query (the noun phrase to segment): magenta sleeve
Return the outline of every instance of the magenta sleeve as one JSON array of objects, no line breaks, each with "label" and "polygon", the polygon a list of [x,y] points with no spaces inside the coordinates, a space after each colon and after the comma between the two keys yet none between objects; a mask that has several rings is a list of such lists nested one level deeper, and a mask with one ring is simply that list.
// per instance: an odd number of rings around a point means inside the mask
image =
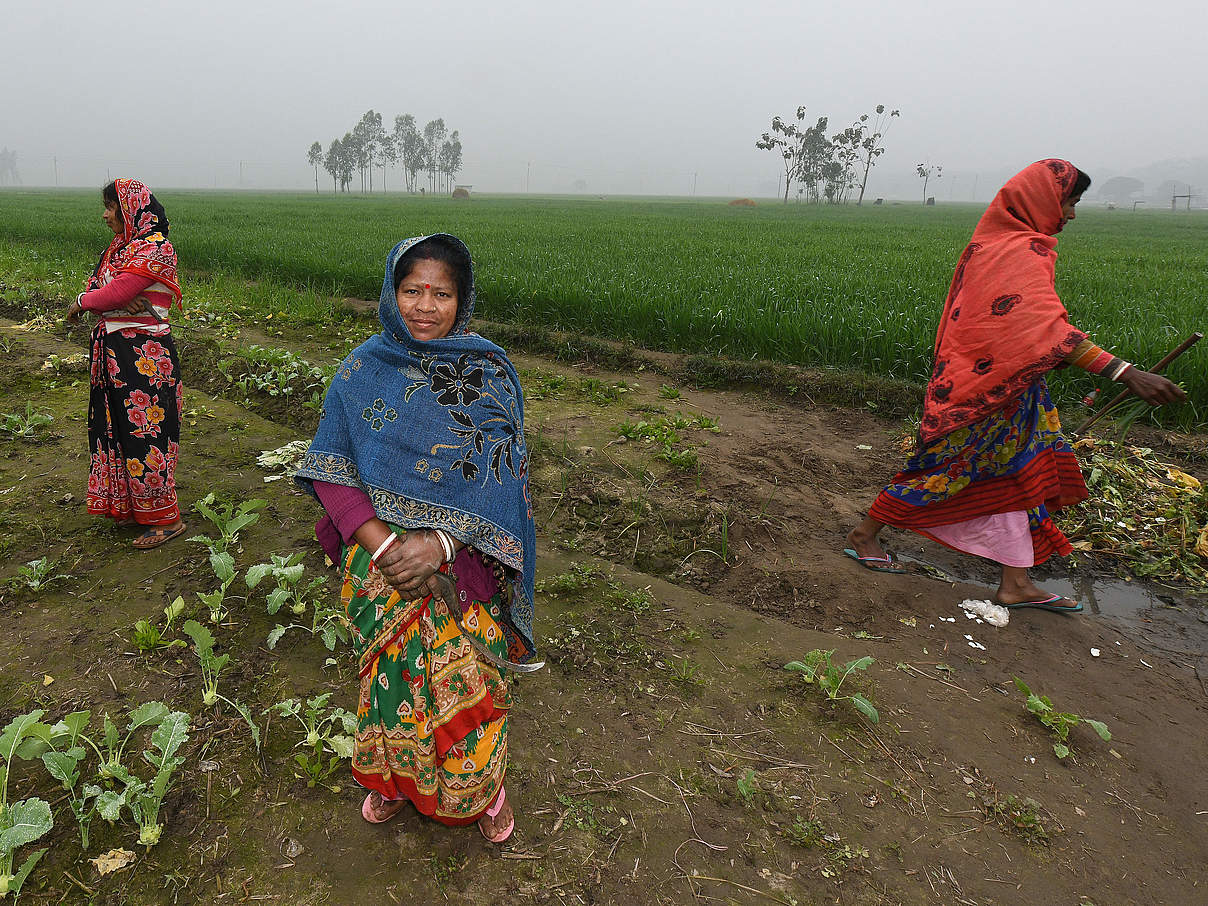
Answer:
[{"label": "magenta sleeve", "polygon": [[140,274],[122,273],[117,276],[104,287],[86,292],[79,301],[82,309],[97,312],[105,312],[122,308],[157,281]]},{"label": "magenta sleeve", "polygon": [[315,480],[312,485],[324,509],[345,543],[349,543],[357,530],[376,515],[373,505],[368,495],[359,488],[324,482]]}]

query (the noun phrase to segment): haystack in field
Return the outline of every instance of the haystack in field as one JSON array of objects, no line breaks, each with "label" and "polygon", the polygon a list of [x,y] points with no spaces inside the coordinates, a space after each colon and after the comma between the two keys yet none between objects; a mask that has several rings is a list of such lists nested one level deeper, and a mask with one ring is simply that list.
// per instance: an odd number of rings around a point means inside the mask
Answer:
[{"label": "haystack in field", "polygon": [[751,199],[747,198],[739,198],[741,199],[736,199],[729,202],[729,206],[737,206],[752,207],[757,206],[757,203]]},{"label": "haystack in field", "polygon": [[457,199],[470,199],[470,188],[467,186],[456,186],[452,193],[452,198]]}]

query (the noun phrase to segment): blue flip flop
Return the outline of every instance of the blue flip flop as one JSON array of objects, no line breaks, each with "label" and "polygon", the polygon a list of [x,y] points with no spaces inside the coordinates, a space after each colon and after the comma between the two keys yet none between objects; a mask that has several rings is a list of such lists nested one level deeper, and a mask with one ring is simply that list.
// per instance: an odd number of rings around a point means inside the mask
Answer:
[{"label": "blue flip flop", "polygon": [[862,557],[853,549],[844,549],[843,553],[867,569],[874,572],[894,574],[905,574],[906,570],[902,568],[890,557]]},{"label": "blue flip flop", "polygon": [[1053,594],[1046,598],[1037,600],[1001,605],[1009,609],[1034,608],[1056,613],[1068,614],[1082,612],[1083,604],[1077,602],[1071,607],[1055,606],[1054,602],[1064,600],[1063,595]]}]

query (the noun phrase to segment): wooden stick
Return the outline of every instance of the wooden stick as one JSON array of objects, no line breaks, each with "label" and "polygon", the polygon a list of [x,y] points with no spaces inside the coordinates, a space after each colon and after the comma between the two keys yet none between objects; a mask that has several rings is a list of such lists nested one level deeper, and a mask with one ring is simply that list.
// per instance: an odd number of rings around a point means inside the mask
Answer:
[{"label": "wooden stick", "polygon": [[[1195,331],[1176,348],[1150,369],[1150,373],[1160,373],[1170,364],[1203,338],[1203,333]],[[1115,406],[1132,394],[1132,390],[1126,389],[1119,394],[1106,406],[1096,414],[1089,417],[1074,431],[1074,435],[1081,435],[1090,427],[1097,422]]]}]

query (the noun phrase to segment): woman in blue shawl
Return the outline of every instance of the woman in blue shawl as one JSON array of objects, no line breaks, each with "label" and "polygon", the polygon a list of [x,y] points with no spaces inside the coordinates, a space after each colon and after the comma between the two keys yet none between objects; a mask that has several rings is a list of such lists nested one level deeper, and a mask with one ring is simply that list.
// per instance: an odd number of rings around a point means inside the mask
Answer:
[{"label": "woman in blue shawl", "polygon": [[[343,599],[357,650],[360,682],[353,775],[369,792],[361,811],[375,824],[393,817],[409,799],[421,813],[451,826],[477,823],[489,841],[504,842],[515,825],[503,784],[507,760],[507,715],[512,701],[506,676],[474,647],[487,650],[495,661],[529,662],[535,655],[532,633],[535,533],[527,479],[528,459],[523,436],[523,398],[517,375],[502,349],[467,329],[474,305],[473,271],[468,248],[453,236],[438,234],[401,241],[389,254],[378,308],[383,330],[350,353],[341,364],[326,396],[318,430],[296,478],[321,501],[327,514],[316,528],[320,541],[344,571]],[[456,581],[456,595],[441,594],[437,572]]]}]

